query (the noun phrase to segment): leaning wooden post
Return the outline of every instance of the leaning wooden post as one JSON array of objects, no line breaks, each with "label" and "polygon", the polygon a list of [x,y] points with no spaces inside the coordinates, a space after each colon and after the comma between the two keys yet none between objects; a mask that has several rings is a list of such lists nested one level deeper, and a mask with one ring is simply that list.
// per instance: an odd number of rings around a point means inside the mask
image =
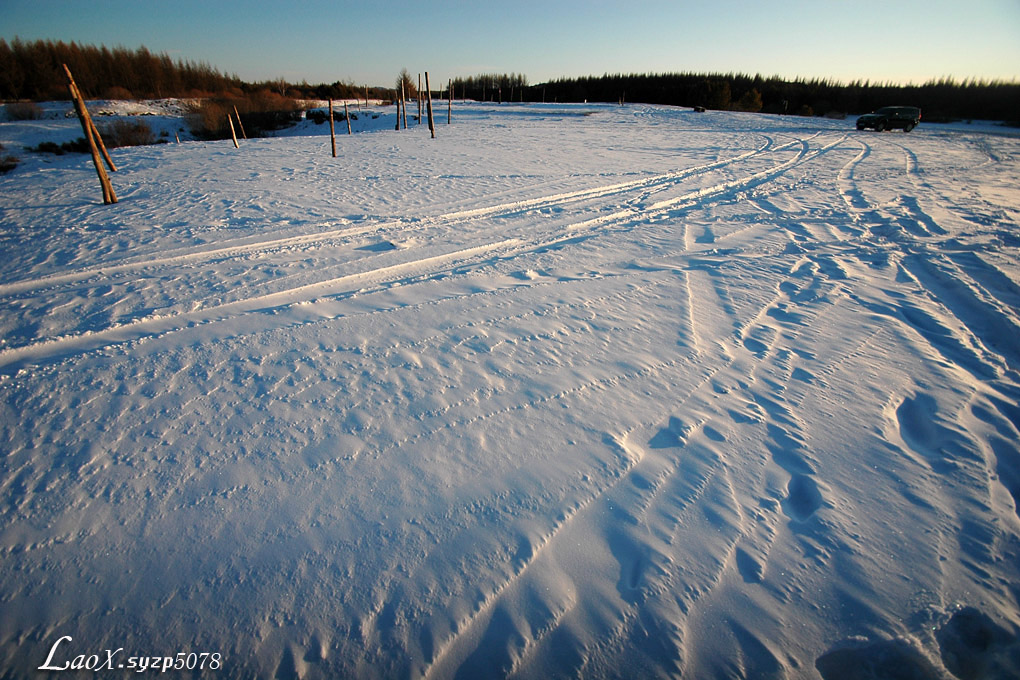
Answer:
[{"label": "leaning wooden post", "polygon": [[[86,114],[95,139],[99,148],[101,154],[105,161],[108,168],[113,172],[117,172],[117,168],[111,158],[99,131],[95,125],[85,106]],[[84,106],[84,99],[80,92],[75,85],[75,89]]]},{"label": "leaning wooden post", "polygon": [[238,124],[242,133],[242,137],[247,140],[247,137],[241,121],[239,113],[235,104],[233,107]]},{"label": "leaning wooden post", "polygon": [[344,105],[345,117],[347,121],[348,134],[352,136],[352,129],[350,120],[350,116],[347,103],[345,100]]},{"label": "leaning wooden post", "polygon": [[116,172],[117,168],[113,162],[107,150],[100,134],[85,105],[85,100],[77,86],[67,66],[63,65],[66,73],[69,79],[69,86],[71,90],[72,100],[81,100],[87,123],[92,132],[101,154],[111,172]]},{"label": "leaning wooden post", "polygon": [[78,117],[90,147],[93,160],[102,188],[104,204],[112,204],[117,202],[117,198],[105,169],[93,134],[95,129],[82,98],[69,69],[66,65],[63,65],[69,83],[69,87]]},{"label": "leaning wooden post", "polygon": [[[403,129],[407,130],[406,105],[406,101],[405,86],[402,80],[401,85],[400,101],[401,103],[403,122]],[[400,120],[398,115],[398,126],[400,121]],[[400,113],[398,110],[398,114]]]},{"label": "leaning wooden post", "polygon": [[334,158],[337,156],[335,134],[333,110],[333,101],[330,97],[329,102],[329,117],[331,140],[332,151],[332,155]]},{"label": "leaning wooden post", "polygon": [[433,117],[433,109],[428,72],[425,72],[426,91],[427,101],[427,106],[428,124],[433,140],[435,137],[435,129]]},{"label": "leaning wooden post", "polygon": [[228,121],[232,135],[233,143],[235,148],[239,148],[239,146],[232,118],[229,113],[227,115]]}]

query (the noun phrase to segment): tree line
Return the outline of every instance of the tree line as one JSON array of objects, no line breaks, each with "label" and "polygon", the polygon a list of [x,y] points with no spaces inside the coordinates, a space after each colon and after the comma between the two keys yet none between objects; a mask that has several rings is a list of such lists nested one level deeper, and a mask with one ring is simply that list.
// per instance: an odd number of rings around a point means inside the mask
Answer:
[{"label": "tree line", "polygon": [[[920,85],[900,85],[862,81],[843,83],[828,79],[792,80],[758,75],[678,73],[650,74],[610,74],[560,79],[531,86],[524,74],[508,73],[456,78],[452,83],[455,98],[497,102],[617,102],[622,101],[798,115],[858,114],[891,104],[920,106],[925,120],[984,119],[1017,122],[1020,105],[1020,83],[998,81],[939,79]],[[26,42],[16,38],[10,43],[0,38],[0,99],[37,101],[67,98],[67,87],[61,64],[68,64],[86,98],[243,97],[268,91],[290,99],[384,99],[398,96],[388,88],[359,86],[346,82],[316,85],[288,83],[282,80],[248,83],[224,74],[204,62],[173,60],[168,55],[152,53],[144,46],[136,49],[99,47],[47,40]]]},{"label": "tree line", "polygon": [[864,113],[886,105],[909,105],[921,107],[925,120],[982,119],[1016,122],[1020,111],[1020,83],[1012,82],[969,80],[960,82],[948,77],[919,85],[899,85],[857,81],[846,84],[832,80],[814,79],[785,80],[777,76],[765,77],[760,75],[672,73],[668,74],[623,74],[561,79],[527,88],[525,95],[531,101],[581,102],[586,101],[608,102],[629,101],[656,104],[703,107],[720,110],[741,110],[781,114],[820,115]]},{"label": "tree line", "polygon": [[457,78],[452,81],[454,97],[479,101],[505,102],[531,100],[533,94],[528,94],[528,79],[522,74],[511,73],[509,74],[484,74],[463,78]]},{"label": "tree line", "polygon": [[86,97],[125,98],[154,98],[195,96],[241,89],[242,83],[236,76],[226,76],[204,62],[173,60],[165,54],[153,53],[143,46],[136,49],[99,47],[47,40],[25,42],[16,38],[10,43],[0,38],[0,99],[41,101],[68,98],[67,82],[61,64],[67,64]]},{"label": "tree line", "polygon": [[0,38],[0,100],[13,101],[25,100],[32,101],[60,100],[68,98],[67,84],[61,64],[67,64],[86,97],[114,99],[181,97],[195,98],[224,97],[240,98],[267,92],[291,99],[355,99],[369,97],[382,100],[393,94],[386,88],[359,86],[349,82],[338,81],[327,84],[289,83],[281,79],[250,83],[222,73],[207,63],[172,59],[167,54],[150,52],[144,45],[136,49],[99,47],[48,40],[24,41],[16,38],[10,43]]}]

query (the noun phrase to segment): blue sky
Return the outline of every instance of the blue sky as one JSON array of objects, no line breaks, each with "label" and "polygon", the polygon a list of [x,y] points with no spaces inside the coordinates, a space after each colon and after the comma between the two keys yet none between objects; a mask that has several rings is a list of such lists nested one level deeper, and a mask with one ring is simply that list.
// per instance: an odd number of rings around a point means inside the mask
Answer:
[{"label": "blue sky", "polygon": [[391,1],[387,0],[279,2],[215,0],[0,0],[0,38],[48,39],[133,48],[140,46],[178,58],[207,62],[219,70],[252,81],[280,78],[317,83],[345,80],[359,84],[390,85],[404,66],[413,73],[429,70],[438,81],[481,73],[523,72],[532,84],[560,77],[609,73],[716,72],[918,83],[942,77],[1020,80],[1020,0],[919,1],[915,0],[800,1],[698,0],[689,1],[511,0],[488,2],[447,0]]}]

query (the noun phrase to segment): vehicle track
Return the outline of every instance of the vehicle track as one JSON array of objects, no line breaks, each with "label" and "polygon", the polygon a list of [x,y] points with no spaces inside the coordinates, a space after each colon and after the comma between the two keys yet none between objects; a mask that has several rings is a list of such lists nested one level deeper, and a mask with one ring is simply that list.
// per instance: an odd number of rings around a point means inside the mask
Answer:
[{"label": "vehicle track", "polygon": [[297,246],[324,243],[337,238],[347,238],[380,231],[393,227],[450,226],[484,217],[508,216],[525,211],[561,206],[581,201],[602,198],[664,185],[672,185],[690,177],[733,164],[767,152],[774,145],[774,140],[766,135],[765,142],[753,150],[711,163],[634,180],[470,209],[449,212],[434,216],[409,220],[397,218],[358,226],[346,226],[326,231],[198,250],[189,249],[143,260],[132,260],[3,284],[0,284],[0,296],[8,296],[19,293],[68,283],[100,279],[125,272],[154,269],[159,267],[235,258]]},{"label": "vehicle track", "polygon": [[[323,297],[343,297],[431,279],[451,271],[573,245],[616,228],[627,228],[710,201],[724,199],[738,191],[761,185],[841,145],[847,135],[812,151],[808,142],[818,134],[779,146],[800,145],[794,157],[765,169],[642,207],[629,207],[557,227],[553,232],[530,238],[503,238],[445,252],[368,269],[196,309],[149,316],[95,330],[44,339],[0,351],[0,372],[8,373],[33,362],[44,361],[149,336],[160,336],[194,326],[218,322],[246,314],[307,302]],[[692,169],[591,189],[445,214],[431,219],[434,226],[447,226],[497,215],[510,215],[541,206],[558,205],[587,199],[618,195],[658,183],[674,182],[765,153],[774,143],[771,139],[750,152]],[[307,235],[167,257],[154,263],[123,263],[124,270],[177,262],[192,262],[211,257],[228,257],[296,243],[308,243],[323,239],[322,235]],[[100,276],[106,271],[104,267],[61,275],[71,280]],[[365,232],[380,228],[380,224],[356,228]],[[30,287],[31,281],[8,285]],[[331,238],[346,230],[333,230]],[[419,249],[403,251],[414,255]]]}]

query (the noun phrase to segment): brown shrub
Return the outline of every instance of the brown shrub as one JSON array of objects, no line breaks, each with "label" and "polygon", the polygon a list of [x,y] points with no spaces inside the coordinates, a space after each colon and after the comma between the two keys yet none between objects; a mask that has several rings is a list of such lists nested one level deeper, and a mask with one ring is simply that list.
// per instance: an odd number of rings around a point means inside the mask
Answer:
[{"label": "brown shrub", "polygon": [[0,174],[5,174],[15,168],[20,161],[18,158],[5,152],[3,146],[0,144]]},{"label": "brown shrub", "polygon": [[[199,101],[192,109],[189,124],[195,137],[207,139],[222,139],[230,137],[230,129],[227,116],[233,117],[235,109],[240,115],[242,124],[248,137],[260,137],[271,131],[276,130],[298,122],[301,116],[301,108],[296,101],[265,89],[242,96],[220,96]],[[235,130],[240,137],[241,131]]]},{"label": "brown shrub", "polygon": [[104,125],[100,132],[107,147],[114,148],[119,147],[149,145],[157,143],[157,139],[149,126],[145,122],[138,120],[119,120]]},{"label": "brown shrub", "polygon": [[43,117],[42,109],[33,102],[16,102],[5,105],[7,120],[14,121],[37,120]]},{"label": "brown shrub", "polygon": [[105,92],[105,98],[112,100],[133,100],[134,97],[130,90],[120,86],[115,86],[108,88]]}]

